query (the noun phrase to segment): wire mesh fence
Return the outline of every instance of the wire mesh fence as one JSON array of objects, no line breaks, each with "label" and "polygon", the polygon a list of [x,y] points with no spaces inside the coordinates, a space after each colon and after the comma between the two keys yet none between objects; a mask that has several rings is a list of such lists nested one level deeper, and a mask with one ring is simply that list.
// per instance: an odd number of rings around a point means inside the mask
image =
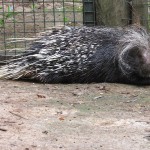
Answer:
[{"label": "wire mesh fence", "polygon": [[[64,25],[73,26],[92,25],[96,25],[96,19],[95,0],[0,0],[0,61],[1,61],[17,54],[23,53],[28,45],[28,41],[16,42],[12,43],[7,39],[16,38],[26,38],[34,37],[38,33],[42,31],[46,30],[50,27]],[[150,29],[150,0],[145,0],[138,8],[139,11],[141,7],[146,7],[145,11],[146,17],[141,18],[145,23],[148,29]],[[134,14],[131,13],[131,19]],[[129,1],[132,2],[132,0]]]},{"label": "wire mesh fence", "polygon": [[[41,31],[43,31],[50,27],[55,26],[65,25],[74,26],[81,26],[85,23],[91,25],[95,24],[95,19],[94,0],[1,0],[0,3],[0,56],[5,56],[5,58],[23,52],[24,48],[27,46],[27,42],[22,42],[16,43],[18,42],[11,43],[7,41],[7,39],[14,38],[33,37],[37,33]],[[85,5],[83,5],[84,3],[85,1]],[[86,18],[84,17],[87,16]]]}]

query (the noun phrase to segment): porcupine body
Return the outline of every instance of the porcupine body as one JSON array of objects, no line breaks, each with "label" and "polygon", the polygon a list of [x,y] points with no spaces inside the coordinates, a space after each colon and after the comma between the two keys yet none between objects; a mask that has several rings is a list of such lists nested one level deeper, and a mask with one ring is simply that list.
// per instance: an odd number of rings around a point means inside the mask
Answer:
[{"label": "porcupine body", "polygon": [[136,84],[150,84],[150,47],[149,36],[147,32],[141,27],[132,26],[127,28],[118,28],[96,27],[83,27],[71,28],[67,27],[55,29],[47,32],[35,40],[29,49],[26,53],[16,59],[10,60],[7,65],[0,67],[0,78],[5,79],[28,79],[34,80],[45,83],[80,83],[103,82],[114,82]]}]

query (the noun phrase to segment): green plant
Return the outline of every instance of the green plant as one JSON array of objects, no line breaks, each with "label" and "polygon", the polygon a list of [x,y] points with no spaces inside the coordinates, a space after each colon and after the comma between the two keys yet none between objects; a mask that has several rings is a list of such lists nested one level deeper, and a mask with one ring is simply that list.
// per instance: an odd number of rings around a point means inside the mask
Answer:
[{"label": "green plant", "polygon": [[[3,28],[6,22],[6,20],[11,19],[9,18],[14,18],[14,14],[15,15],[18,13],[13,11],[13,7],[12,6],[8,6],[8,8],[7,12],[4,12],[3,15],[0,19],[0,28]],[[0,5],[0,9],[3,9],[2,5],[1,7]]]},{"label": "green plant", "polygon": [[65,23],[69,22],[69,18],[65,17],[64,16],[64,21],[63,19],[64,23]]},{"label": "green plant", "polygon": [[35,10],[37,7],[38,6],[34,3],[32,3],[31,6],[32,11],[36,11]]}]

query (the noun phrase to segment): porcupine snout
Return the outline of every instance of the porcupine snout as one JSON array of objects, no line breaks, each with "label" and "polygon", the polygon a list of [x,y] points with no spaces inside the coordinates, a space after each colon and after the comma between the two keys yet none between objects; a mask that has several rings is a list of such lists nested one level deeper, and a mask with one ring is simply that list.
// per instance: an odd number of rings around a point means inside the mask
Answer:
[{"label": "porcupine snout", "polygon": [[143,53],[142,57],[143,55],[143,64],[142,69],[143,73],[142,71],[143,75],[147,76],[145,77],[150,77],[150,47],[149,50],[148,50],[144,52]]},{"label": "porcupine snout", "polygon": [[132,68],[130,69],[135,71],[135,73],[136,73],[143,77],[150,77],[150,49],[145,47],[135,46],[127,50],[126,52],[123,57],[125,58],[123,59],[127,61],[126,63]]}]

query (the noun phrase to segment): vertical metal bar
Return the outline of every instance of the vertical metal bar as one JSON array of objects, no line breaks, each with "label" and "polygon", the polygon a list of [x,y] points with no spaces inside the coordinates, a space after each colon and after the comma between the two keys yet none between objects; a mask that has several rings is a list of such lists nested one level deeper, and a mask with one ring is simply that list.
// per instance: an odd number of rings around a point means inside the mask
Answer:
[{"label": "vertical metal bar", "polygon": [[43,10],[44,22],[44,31],[46,27],[46,18],[45,15],[46,17],[45,10],[45,4],[44,0],[43,1]]},{"label": "vertical metal bar", "polygon": [[33,24],[34,28],[34,33],[36,33],[36,24],[35,11],[35,4],[34,0],[32,0],[32,2],[33,8],[32,6],[33,10],[33,19],[34,17],[33,21],[34,25]]},{"label": "vertical metal bar", "polygon": [[[25,0],[22,0],[23,13],[23,33],[25,38],[26,34],[25,32],[26,32],[25,19],[25,13],[24,2],[23,1]],[[26,48],[26,41],[24,43]]]},{"label": "vertical metal bar", "polygon": [[[14,22],[13,20],[14,29],[14,33],[13,37],[16,38],[16,26],[15,13],[15,2],[13,0],[12,4],[13,3],[12,7],[13,5],[13,16]],[[14,45],[15,43],[15,48],[17,48],[17,45],[15,41]],[[16,55],[16,49],[15,51],[15,57]]]},{"label": "vertical metal bar", "polygon": [[66,20],[65,11],[65,4],[64,0],[63,1],[63,20],[64,26],[66,24]]},{"label": "vertical metal bar", "polygon": [[5,15],[4,4],[5,4],[3,0],[2,1],[2,8],[3,16],[3,20],[4,24],[3,25],[3,31],[4,35],[3,33],[4,37],[3,35],[4,42],[5,56],[5,60],[6,58],[7,53],[6,50],[6,37],[5,33],[6,35],[5,22]]},{"label": "vertical metal bar", "polygon": [[76,24],[76,20],[75,9],[75,0],[73,0],[73,24],[74,28]]},{"label": "vertical metal bar", "polygon": [[55,5],[54,0],[53,1],[53,19],[54,23],[53,21],[54,27],[56,23],[54,22],[56,22],[55,11]]}]

